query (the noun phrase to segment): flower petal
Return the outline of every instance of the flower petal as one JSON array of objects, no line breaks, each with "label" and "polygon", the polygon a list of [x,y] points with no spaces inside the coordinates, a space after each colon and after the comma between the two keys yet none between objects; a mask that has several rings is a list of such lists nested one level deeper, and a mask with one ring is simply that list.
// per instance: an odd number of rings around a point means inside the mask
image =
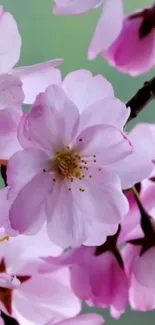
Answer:
[{"label": "flower petal", "polygon": [[85,222],[83,214],[83,210],[80,207],[76,202],[72,196],[72,194],[64,183],[60,184],[56,181],[55,185],[53,188],[53,192],[49,193],[48,198],[46,204],[46,213],[48,218],[47,221],[47,229],[49,236],[53,242],[60,246],[64,248],[71,246],[78,246],[85,241]]},{"label": "flower petal", "polygon": [[41,92],[45,91],[45,90],[49,85],[54,84],[61,84],[61,74],[59,70],[55,68],[63,62],[63,60],[61,59],[57,59],[30,66],[25,66],[16,68],[12,70],[12,74],[18,77],[22,81],[25,98],[24,102],[25,104],[29,104],[33,103],[37,95]]},{"label": "flower petal", "polygon": [[42,227],[45,220],[44,209],[45,196],[46,196],[52,184],[51,180],[51,176],[47,173],[43,173],[35,176],[28,184],[23,187],[17,196],[12,205],[10,209],[9,217],[12,228],[20,233],[32,234],[36,234]]},{"label": "flower petal", "polygon": [[102,13],[92,40],[88,51],[88,58],[91,60],[95,58],[100,52],[108,48],[113,42],[119,34],[121,30],[123,22],[123,17],[124,17],[122,0],[106,0],[104,6],[103,13]]},{"label": "flower petal", "polygon": [[8,108],[9,107],[13,108],[13,107],[22,109],[21,108],[22,103],[23,105],[24,98],[24,94],[22,88],[22,84],[20,80],[17,77],[9,75],[10,74],[1,74],[0,77],[0,109]]},{"label": "flower petal", "polygon": [[[63,268],[62,270],[54,272],[50,274],[46,275],[40,275],[35,274],[33,278],[26,282],[19,288],[18,293],[18,297],[20,293],[21,302],[22,301],[28,300],[32,303],[33,302],[36,309],[38,308],[38,316],[40,316],[40,311],[39,313],[40,307],[44,312],[44,307],[48,308],[48,315],[42,311],[42,315],[44,315],[44,321],[48,321],[53,315],[56,321],[62,320],[67,317],[72,317],[79,313],[81,309],[81,304],[79,300],[75,295],[72,290],[70,286],[70,273],[67,268]],[[22,314],[27,318],[26,314],[28,309],[22,308],[23,310]],[[41,320],[37,316],[38,319],[33,324],[42,324]],[[31,312],[29,315],[31,321]],[[18,304],[19,308],[20,313],[20,304]]]},{"label": "flower petal", "polygon": [[[89,220],[99,222],[107,224],[117,224],[121,222],[124,217],[128,212],[129,207],[128,202],[126,198],[123,194],[121,190],[121,186],[119,178],[115,174],[110,172],[105,168],[101,171],[96,170],[90,168],[87,176],[81,180],[76,180],[71,183],[71,192],[76,205],[81,209],[81,213],[86,223],[88,219]],[[88,236],[90,227],[86,224],[87,234]],[[93,176],[89,179],[89,175]],[[82,188],[84,191],[79,190]]]},{"label": "flower petal", "polygon": [[54,13],[64,15],[77,15],[82,14],[94,8],[99,6],[103,1],[104,0],[84,0],[86,1],[80,0],[73,0],[75,1],[69,0],[55,0],[55,6],[53,10]]},{"label": "flower petal", "polygon": [[[66,95],[63,89],[56,85],[55,85],[48,87],[46,92],[52,111],[55,111],[60,117],[60,119],[63,119],[63,128],[61,136],[64,140],[66,144],[69,144],[74,137],[76,133],[79,121],[79,113],[77,107],[72,102]],[[59,132],[60,134],[60,129]]]},{"label": "flower petal", "polygon": [[53,85],[47,88],[46,93],[42,93],[38,95],[34,104],[31,109],[26,115],[20,126],[19,136],[19,140],[23,146],[31,146],[31,142],[35,146],[39,146],[49,153],[50,156],[64,146],[68,146],[77,129],[78,125],[79,115],[78,111],[76,107],[67,97],[62,89],[55,85]]},{"label": "flower petal", "polygon": [[10,158],[14,153],[21,149],[21,147],[17,138],[17,128],[19,124],[20,120],[22,116],[22,112],[19,111],[11,108],[8,108],[0,110],[0,158],[6,160]]},{"label": "flower petal", "polygon": [[78,108],[81,113],[86,107],[87,107],[103,99],[114,96],[114,92],[111,84],[101,75],[97,75],[94,77],[90,71],[86,70],[79,70],[72,72],[67,75],[64,80],[62,86],[65,92],[69,98]]},{"label": "flower petal", "polygon": [[19,60],[21,47],[21,39],[16,22],[13,17],[9,12],[5,12],[3,11],[3,7],[1,5],[0,10],[0,45],[1,43],[0,52],[0,73],[8,73],[17,62]]},{"label": "flower petal", "polygon": [[118,224],[103,224],[100,222],[92,222],[88,231],[87,232],[88,236],[87,234],[88,239],[84,242],[85,247],[86,246],[99,246],[103,244],[107,239],[107,236],[110,236],[115,234],[118,228]]},{"label": "flower petal", "polygon": [[125,157],[129,155],[133,152],[132,146],[128,139],[126,135],[116,128],[116,127],[108,125],[97,125],[89,127],[79,134],[75,144],[74,147],[80,154],[84,158],[88,161],[88,165],[90,160],[97,167],[101,167],[104,165],[113,164],[114,162],[122,160]]},{"label": "flower petal", "polygon": [[154,144],[153,140],[151,136],[152,135],[149,128],[143,124],[139,124],[133,129],[129,135],[129,139],[130,139],[134,149],[133,153],[122,160],[113,164],[111,167],[119,176],[121,180],[123,190],[131,187],[135,184],[139,182],[148,177],[151,173],[154,167],[154,165],[152,161],[154,157]]},{"label": "flower petal", "polygon": [[10,186],[13,192],[17,192],[18,191],[31,180],[35,176],[39,173],[43,172],[43,170],[49,167],[49,159],[47,155],[42,151],[40,149],[34,148],[30,148],[22,151],[19,151],[11,157],[8,163],[7,174],[8,185]]},{"label": "flower petal", "polygon": [[[104,320],[100,315],[92,313],[90,314],[83,314],[76,316],[76,317],[64,320],[58,323],[57,325],[102,325],[104,322]],[[49,321],[49,323],[45,325],[52,325],[52,321],[51,324]]]},{"label": "flower petal", "polygon": [[125,107],[127,106],[126,105],[118,99],[114,97],[108,97],[108,98],[101,100],[98,101],[93,104],[86,109],[82,114],[80,118],[80,124],[79,129],[82,130],[86,127],[94,125],[103,123],[104,124],[112,125],[119,128],[123,130],[124,125],[127,121],[130,114],[130,109]]},{"label": "flower petal", "polygon": [[139,256],[137,260],[136,259],[133,267],[133,271],[137,281],[142,285],[149,288],[154,288],[155,286],[154,278],[155,270],[155,248],[153,247],[148,250],[141,256]]}]

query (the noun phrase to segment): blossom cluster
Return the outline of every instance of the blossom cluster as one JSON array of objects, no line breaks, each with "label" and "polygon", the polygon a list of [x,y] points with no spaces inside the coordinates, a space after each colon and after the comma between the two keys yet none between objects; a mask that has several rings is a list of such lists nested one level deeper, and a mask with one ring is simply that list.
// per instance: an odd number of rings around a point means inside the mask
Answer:
[{"label": "blossom cluster", "polygon": [[[155,166],[155,124],[139,123],[130,132],[126,132],[126,125],[151,99],[155,98],[155,82],[154,78],[149,82],[126,104],[116,97],[113,87],[103,75],[94,75],[89,71],[83,69],[71,72],[62,79],[60,68],[63,59],[57,59],[31,66],[15,67],[20,57],[22,40],[14,17],[1,6],[0,12],[0,166],[4,185],[0,192],[0,325],[102,325],[106,320],[91,311],[91,307],[109,308],[113,318],[118,319],[129,304],[133,310],[146,311],[155,309]],[[134,76],[148,71],[155,63],[155,6],[132,13],[124,18],[123,0],[55,0],[54,13],[64,15],[78,15],[83,14],[99,6],[103,6],[103,11],[88,51],[88,59],[94,59],[100,52],[107,61],[121,71]],[[83,301],[90,309],[90,314],[81,314]],[[24,113],[23,104],[29,104],[29,108]]]}]

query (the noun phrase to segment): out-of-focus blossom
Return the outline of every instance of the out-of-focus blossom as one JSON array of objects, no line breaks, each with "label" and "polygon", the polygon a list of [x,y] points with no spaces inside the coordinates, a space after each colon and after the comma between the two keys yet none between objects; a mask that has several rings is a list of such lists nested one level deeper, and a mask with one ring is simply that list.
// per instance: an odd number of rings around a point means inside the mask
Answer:
[{"label": "out-of-focus blossom", "polygon": [[73,0],[75,1],[69,0],[55,0],[55,6],[53,10],[55,14],[66,15],[79,15],[87,12],[103,4],[104,4],[102,13],[98,23],[92,40],[89,48],[88,55],[89,59],[94,59],[98,53],[108,48],[116,38],[119,34],[121,30],[123,21],[123,5],[122,0]]},{"label": "out-of-focus blossom", "polygon": [[15,20],[12,15],[8,12],[4,11],[2,6],[0,6],[0,74],[4,74],[8,73],[19,77],[22,82],[25,96],[25,103],[29,104],[33,102],[37,94],[45,90],[46,87],[53,83],[59,84],[61,82],[61,78],[60,71],[56,67],[62,63],[62,59],[53,60],[43,63],[32,66],[23,67],[17,68],[13,68],[18,61],[20,56],[21,46],[21,37],[19,33],[17,24]]},{"label": "out-of-focus blossom", "polygon": [[103,307],[103,308],[110,307],[112,314],[114,318],[118,318],[124,311],[127,305],[128,301],[128,281],[122,265],[121,266],[113,253],[108,251],[96,256],[96,248],[92,247],[83,247],[73,250],[63,254],[59,257],[54,258],[50,257],[45,258],[46,263],[43,267],[43,271],[50,271],[50,262],[53,269],[53,265],[62,266],[71,266],[71,284],[75,294],[83,301],[86,301],[90,306]]},{"label": "out-of-focus blossom", "polygon": [[151,69],[155,64],[155,31],[154,27],[155,15],[155,6],[143,10],[142,11],[136,12],[124,18],[123,26],[121,31],[119,35],[112,45],[105,51],[103,51],[103,55],[108,61],[110,63],[122,72],[124,72],[134,76],[144,73]]},{"label": "out-of-focus blossom", "polygon": [[149,311],[154,309],[155,307],[154,273],[155,269],[154,265],[155,255],[155,247],[150,248],[144,255],[140,256],[141,246],[128,245],[124,249],[123,254],[125,265],[126,272],[128,276],[130,288],[129,291],[129,301],[132,309],[139,311]]},{"label": "out-of-focus blossom", "polygon": [[[66,268],[57,271],[55,267],[50,274],[42,274],[39,272],[42,262],[39,257],[41,253],[45,256],[49,255],[51,251],[55,254],[60,253],[60,249],[51,243],[43,229],[42,229],[41,233],[31,238],[24,236],[19,236],[15,238],[11,238],[7,241],[1,241],[0,246],[0,309],[5,313],[17,319],[20,324],[24,324],[24,319],[30,323],[28,324],[42,324],[47,322],[52,318],[56,321],[62,320],[65,318],[76,316],[80,311],[80,302],[73,292],[70,286],[70,277],[69,270]],[[7,287],[1,286],[1,278],[5,276],[7,278],[12,276],[14,280],[14,286],[13,284]]]},{"label": "out-of-focus blossom", "polygon": [[[70,318],[57,323],[55,324],[58,325],[100,325],[104,324],[104,320],[100,315],[94,314],[90,313],[92,314],[87,314],[79,315],[75,317]],[[53,320],[52,320],[47,323],[43,325],[53,325]]]},{"label": "out-of-focus blossom", "polygon": [[[148,159],[152,157],[152,161],[155,162],[155,124],[141,123],[137,124],[131,132],[132,137],[128,134],[132,142],[133,138],[133,134],[137,144],[137,158],[135,157],[135,162],[134,166],[141,169],[141,163],[148,155]],[[140,224],[140,220],[141,214],[134,197],[133,193],[131,191],[125,194],[128,199],[130,207],[129,213],[124,219],[121,225],[121,232],[119,237],[119,241],[122,242],[127,241],[133,239],[137,237],[143,237],[143,233]],[[155,169],[154,167],[151,174],[150,174],[148,179],[142,179],[141,183],[137,184],[139,196],[144,208],[150,215],[154,217],[155,213],[155,198],[154,200],[155,194]],[[130,176],[132,179],[132,172]],[[130,157],[126,158],[130,160]]]},{"label": "out-of-focus blossom", "polygon": [[[124,123],[128,117],[129,113],[124,104],[114,97],[111,85],[101,76],[92,77],[89,71],[78,71],[66,77],[61,87],[54,85],[49,87],[46,92],[39,95],[31,109],[22,119],[19,131],[19,141],[24,150],[20,151],[11,158],[8,165],[8,173],[9,195],[18,195],[10,208],[10,219],[12,228],[22,233],[27,233],[31,234],[38,231],[46,219],[49,236],[54,242],[65,247],[72,245],[79,245],[87,240],[94,222],[117,225],[128,211],[128,204],[122,192],[118,175],[112,170],[112,166],[134,151],[127,137],[122,130]],[[31,203],[28,199],[31,195]],[[110,108],[113,113],[109,114]],[[108,228],[108,236],[110,231]]]},{"label": "out-of-focus blossom", "polygon": [[53,83],[57,84],[61,84],[61,76],[60,72],[56,67],[63,62],[61,59],[51,61],[28,67],[21,67],[12,69],[19,59],[21,46],[21,39],[16,22],[11,14],[4,11],[2,6],[0,6],[0,159],[6,160],[15,152],[21,149],[21,147],[17,139],[17,127],[22,116],[22,107],[23,102],[28,103],[32,103],[34,100],[37,94],[44,90],[48,86]]}]

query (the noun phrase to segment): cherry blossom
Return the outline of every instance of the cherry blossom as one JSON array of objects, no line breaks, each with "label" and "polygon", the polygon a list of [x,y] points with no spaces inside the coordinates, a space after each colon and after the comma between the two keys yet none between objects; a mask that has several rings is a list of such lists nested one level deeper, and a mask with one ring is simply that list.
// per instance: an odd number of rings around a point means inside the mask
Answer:
[{"label": "cherry blossom", "polygon": [[[0,307],[3,312],[17,319],[19,323],[24,324],[24,319],[28,321],[31,324],[42,324],[47,322],[53,318],[58,321],[68,317],[72,317],[76,315],[80,312],[80,302],[73,293],[71,289],[69,280],[70,276],[67,268],[60,270],[53,269],[50,274],[41,274],[39,270],[42,264],[41,260],[39,258],[39,253],[47,256],[52,250],[55,256],[61,250],[58,248],[49,241],[44,230],[42,230],[40,234],[31,238],[24,236],[19,236],[15,238],[11,238],[7,241],[5,240],[0,243],[0,293]],[[7,287],[1,286],[2,280],[1,280],[3,276],[7,277],[12,276],[14,280],[14,286],[13,284]]]},{"label": "cherry blossom", "polygon": [[[136,146],[133,136],[134,152],[131,143],[123,132],[123,127],[127,120],[130,112],[122,102],[115,98],[111,85],[101,76],[93,77],[89,71],[80,70],[69,74],[64,80],[61,86],[51,85],[46,91],[38,96],[30,111],[23,116],[18,132],[20,145],[24,149],[12,156],[8,164],[8,172],[9,196],[15,199],[11,206],[9,216],[12,228],[22,233],[32,234],[38,231],[46,220],[49,235],[55,243],[64,247],[85,243],[91,246],[100,243],[102,232],[104,236],[102,240],[106,240],[106,236],[115,232],[119,223],[122,221],[128,210],[128,204],[121,190],[121,186],[126,189],[150,174],[153,168],[152,156],[145,154],[146,150],[142,156],[138,153],[144,148]],[[92,235],[94,227],[100,234]],[[29,204],[29,195],[31,195],[31,204]],[[16,211],[21,211],[20,216]],[[127,156],[132,157],[128,161]]]},{"label": "cherry blossom", "polygon": [[122,72],[128,73],[132,76],[136,76],[140,74],[145,73],[153,67],[155,63],[155,32],[154,28],[155,10],[155,6],[142,10],[138,12],[132,13],[126,17],[124,19],[122,30],[117,38],[111,46],[107,50],[103,52],[104,57],[108,60],[108,62],[114,66]]},{"label": "cherry blossom", "polygon": [[18,61],[20,56],[21,46],[21,37],[19,33],[17,24],[11,13],[5,12],[2,6],[0,6],[0,68],[0,74],[2,74],[1,79],[2,79],[3,74],[8,74],[19,77],[22,82],[25,96],[25,103],[29,104],[33,102],[37,94],[42,91],[48,86],[53,83],[61,83],[61,78],[60,71],[56,67],[61,64],[63,60],[59,59],[53,60],[43,63],[32,66],[28,66],[24,67],[14,68],[15,65]]},{"label": "cherry blossom", "polygon": [[[140,162],[137,158],[137,169],[139,163],[139,168],[141,169],[140,165],[147,155],[151,158],[153,162],[155,159],[155,124],[143,123],[139,123],[141,124],[137,124],[131,132],[132,138],[129,136],[132,141],[133,137],[133,134],[135,138],[138,145],[139,142],[137,156],[141,157]],[[129,212],[127,216],[123,221],[121,225],[121,232],[119,238],[120,242],[122,243],[129,240],[136,238],[136,236],[143,237],[143,233],[140,224],[140,220],[141,214],[136,202],[134,196],[132,192],[128,192],[126,195],[128,199],[130,207]],[[144,208],[149,214],[153,216],[154,214],[155,203],[154,199],[155,187],[154,179],[155,173],[155,169],[154,167],[151,174],[150,172],[149,178],[144,178],[141,183],[137,184],[139,196]],[[143,147],[143,150],[140,149]],[[135,163],[136,165],[136,158]],[[134,182],[137,183],[139,182]]]},{"label": "cherry blossom", "polygon": [[[92,111],[96,112],[93,103],[100,98],[100,88],[85,105],[91,105],[89,116],[89,107],[80,115],[77,107],[66,95],[62,88],[66,89],[68,93],[72,90],[69,86],[69,76],[61,88],[55,85],[48,87],[46,92],[39,95],[31,109],[22,119],[19,131],[19,140],[24,150],[18,152],[10,158],[8,165],[8,173],[9,195],[17,195],[10,209],[9,217],[13,228],[21,233],[36,233],[47,219],[47,232],[54,242],[65,247],[72,245],[78,245],[87,240],[87,233],[92,223],[97,221],[107,224],[118,224],[128,210],[128,204],[122,192],[119,178],[112,169],[108,170],[108,167],[132,153],[133,149],[126,135],[116,127],[117,123],[120,126],[129,114],[123,104],[113,97],[113,104],[118,106],[118,116],[115,112],[111,120],[112,125],[108,125],[109,116],[106,115],[106,105],[110,104],[103,92],[105,112],[98,107],[100,115],[96,118],[99,120],[93,125]],[[86,101],[85,96],[77,96],[76,92],[72,92],[72,98],[76,96],[80,110],[81,100]],[[110,91],[110,85],[100,77],[93,81],[97,84],[101,80]],[[31,198],[31,204],[29,204],[29,194]],[[85,121],[88,114],[88,123]],[[20,216],[16,211],[21,211]],[[86,94],[82,88],[82,93]]]},{"label": "cherry blossom", "polygon": [[95,8],[104,4],[102,13],[98,23],[92,40],[89,48],[88,55],[89,59],[94,59],[98,53],[108,48],[116,38],[121,30],[122,26],[123,18],[123,7],[122,0],[84,0],[86,1],[80,0],[73,0],[75,1],[69,0],[55,0],[55,6],[53,10],[54,13],[62,15],[79,15],[87,12]]},{"label": "cherry blossom", "polygon": [[48,263],[43,266],[43,270],[46,270],[46,267],[50,272],[50,268],[49,263],[53,269],[53,265],[64,266],[71,266],[71,284],[73,289],[75,293],[82,301],[86,301],[90,306],[95,306],[104,308],[109,307],[114,318],[119,318],[120,316],[125,310],[128,303],[128,281],[125,273],[122,266],[112,252],[105,252],[97,255],[96,248],[92,247],[82,247],[63,254],[59,257],[54,258],[48,257],[43,259]]}]

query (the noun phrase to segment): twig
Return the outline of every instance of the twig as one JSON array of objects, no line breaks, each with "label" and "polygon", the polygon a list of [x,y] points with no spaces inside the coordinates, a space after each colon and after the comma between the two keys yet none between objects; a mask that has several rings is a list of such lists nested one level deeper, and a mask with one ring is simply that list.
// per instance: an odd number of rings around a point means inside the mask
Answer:
[{"label": "twig", "polygon": [[145,82],[143,87],[139,90],[138,91],[126,104],[127,107],[130,107],[131,111],[130,118],[129,116],[128,122],[137,117],[140,112],[149,104],[149,102],[155,99],[155,77],[149,81]]}]

